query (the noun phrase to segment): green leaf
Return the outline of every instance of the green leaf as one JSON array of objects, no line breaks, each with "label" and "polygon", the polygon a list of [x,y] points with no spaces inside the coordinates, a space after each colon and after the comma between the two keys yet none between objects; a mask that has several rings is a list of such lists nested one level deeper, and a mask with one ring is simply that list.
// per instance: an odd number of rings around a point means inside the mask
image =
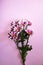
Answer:
[{"label": "green leaf", "polygon": [[32,46],[29,46],[27,50],[30,51],[32,50]]}]

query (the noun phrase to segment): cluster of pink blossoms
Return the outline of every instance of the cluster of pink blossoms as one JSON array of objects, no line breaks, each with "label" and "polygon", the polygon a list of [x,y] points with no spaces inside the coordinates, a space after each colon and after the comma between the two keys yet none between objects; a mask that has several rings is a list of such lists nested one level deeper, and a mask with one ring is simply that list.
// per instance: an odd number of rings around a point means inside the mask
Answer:
[{"label": "cluster of pink blossoms", "polygon": [[27,55],[27,51],[31,51],[32,50],[32,46],[28,44],[28,42],[30,35],[34,34],[32,33],[34,32],[27,27],[32,25],[32,23],[30,21],[26,20],[17,20],[11,23],[11,29],[9,33],[8,34],[10,39],[11,39],[16,43],[17,47],[18,48],[21,55],[23,65],[25,65],[26,55]]},{"label": "cluster of pink blossoms", "polygon": [[32,23],[30,21],[26,20],[20,20],[22,21],[17,20],[15,22],[14,20],[14,25],[12,21],[11,26],[13,27],[11,28],[10,35],[12,39],[17,40],[19,39],[19,35],[18,34],[24,29],[27,34],[32,35],[33,33],[33,31],[28,29],[27,28],[27,27],[32,25]]}]

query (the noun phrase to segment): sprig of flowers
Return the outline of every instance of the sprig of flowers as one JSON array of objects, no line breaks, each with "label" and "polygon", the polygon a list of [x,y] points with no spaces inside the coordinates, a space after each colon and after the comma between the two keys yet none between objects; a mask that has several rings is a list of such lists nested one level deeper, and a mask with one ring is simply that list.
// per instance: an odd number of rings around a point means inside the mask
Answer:
[{"label": "sprig of flowers", "polygon": [[[9,33],[8,34],[10,39],[14,41],[16,43],[17,47],[18,48],[21,55],[23,65],[25,65],[26,55],[27,55],[27,51],[31,51],[32,50],[32,46],[28,44],[28,41],[31,34],[32,36],[33,32],[34,31],[27,29],[27,27],[32,25],[33,24],[29,21],[27,20],[23,20],[19,21],[21,20],[16,20],[15,22],[14,20],[14,24],[12,21],[11,25],[11,29]],[[27,40],[26,44],[23,42]],[[21,45],[21,46],[18,45],[22,44]]]}]

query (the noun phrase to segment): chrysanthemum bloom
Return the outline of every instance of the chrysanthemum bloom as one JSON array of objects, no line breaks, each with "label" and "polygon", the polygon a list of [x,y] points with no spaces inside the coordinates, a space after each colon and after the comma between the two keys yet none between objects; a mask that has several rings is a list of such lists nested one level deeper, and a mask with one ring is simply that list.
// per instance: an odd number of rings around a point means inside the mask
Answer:
[{"label": "chrysanthemum bloom", "polygon": [[22,22],[24,21],[21,22],[22,26],[25,26],[26,24],[26,22]]},{"label": "chrysanthemum bloom", "polygon": [[17,28],[18,33],[19,31],[20,33],[21,28],[19,25]]},{"label": "chrysanthemum bloom", "polygon": [[14,38],[17,36],[16,32],[13,32],[12,35],[13,39]]},{"label": "chrysanthemum bloom", "polygon": [[28,20],[28,25],[31,26],[33,24],[29,21]]},{"label": "chrysanthemum bloom", "polygon": [[19,22],[19,20],[17,21],[15,21],[15,26],[19,25],[18,21]]},{"label": "chrysanthemum bloom", "polygon": [[32,35],[33,33],[33,31],[31,30],[26,30],[27,34]]}]

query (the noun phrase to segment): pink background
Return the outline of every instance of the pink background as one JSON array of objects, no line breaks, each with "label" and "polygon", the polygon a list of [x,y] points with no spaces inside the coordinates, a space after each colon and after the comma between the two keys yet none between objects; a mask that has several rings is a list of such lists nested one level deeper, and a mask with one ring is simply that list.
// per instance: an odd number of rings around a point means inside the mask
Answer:
[{"label": "pink background", "polygon": [[0,0],[0,65],[21,65],[21,61],[20,58],[19,53],[13,41],[9,40],[8,38],[8,34],[7,34],[9,31],[10,23],[13,19],[14,22],[14,19],[19,19],[24,18],[25,20],[25,18],[31,21],[32,22],[32,26],[29,28],[32,29],[34,31],[34,35],[33,33],[32,37],[30,37],[30,43],[33,47],[33,49],[30,53],[29,51],[28,54],[26,58],[26,65],[42,65],[43,63],[43,0]]}]

